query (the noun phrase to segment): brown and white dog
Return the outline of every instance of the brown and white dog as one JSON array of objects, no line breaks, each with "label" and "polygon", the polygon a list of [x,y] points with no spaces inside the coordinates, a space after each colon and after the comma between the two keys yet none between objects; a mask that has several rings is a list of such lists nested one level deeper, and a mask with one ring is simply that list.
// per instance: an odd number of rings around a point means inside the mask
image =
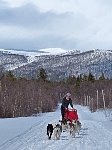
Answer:
[{"label": "brown and white dog", "polygon": [[73,120],[71,124],[70,133],[72,136],[72,137],[76,137],[75,136],[77,132],[79,136],[79,132],[81,128],[81,123],[77,120]]}]

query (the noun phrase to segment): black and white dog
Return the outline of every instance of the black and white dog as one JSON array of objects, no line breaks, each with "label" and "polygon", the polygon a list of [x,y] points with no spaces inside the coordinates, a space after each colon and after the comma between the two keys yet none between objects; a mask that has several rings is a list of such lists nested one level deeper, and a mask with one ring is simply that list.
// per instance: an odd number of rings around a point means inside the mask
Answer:
[{"label": "black and white dog", "polygon": [[70,127],[70,123],[71,123],[69,119],[68,120],[64,119],[66,120],[61,120],[63,121],[59,120],[60,123],[61,121],[62,130],[63,132],[67,131]]},{"label": "black and white dog", "polygon": [[78,119],[77,121],[78,131],[80,131],[81,127],[81,123]]},{"label": "black and white dog", "polygon": [[62,127],[62,131],[65,132],[67,128],[67,121],[65,120],[59,120],[59,122],[60,122]]},{"label": "black and white dog", "polygon": [[54,129],[54,133],[53,131],[54,135],[54,139],[59,140],[60,138],[60,137],[62,130],[62,126],[59,124],[55,124]]},{"label": "black and white dog", "polygon": [[53,125],[52,124],[48,124],[47,127],[47,131],[48,139],[52,139],[51,138],[53,131]]}]

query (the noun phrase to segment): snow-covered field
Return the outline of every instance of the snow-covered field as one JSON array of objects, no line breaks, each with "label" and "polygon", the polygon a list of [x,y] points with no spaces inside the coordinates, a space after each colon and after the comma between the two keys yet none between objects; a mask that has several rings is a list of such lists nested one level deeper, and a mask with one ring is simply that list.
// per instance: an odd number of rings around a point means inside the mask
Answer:
[{"label": "snow-covered field", "polygon": [[84,107],[77,105],[76,108],[78,110],[79,118],[82,124],[82,128],[79,135],[78,136],[77,134],[75,138],[70,137],[69,133],[65,132],[62,132],[60,140],[54,140],[52,136],[52,140],[48,140],[46,133],[46,128],[48,123],[57,123],[61,116],[60,115],[60,104],[59,107],[55,112],[45,113],[40,115],[36,117],[14,118],[16,119],[0,119],[0,150],[112,150],[112,121],[107,119],[104,114],[105,113],[101,112],[92,113],[86,108],[88,107]]}]

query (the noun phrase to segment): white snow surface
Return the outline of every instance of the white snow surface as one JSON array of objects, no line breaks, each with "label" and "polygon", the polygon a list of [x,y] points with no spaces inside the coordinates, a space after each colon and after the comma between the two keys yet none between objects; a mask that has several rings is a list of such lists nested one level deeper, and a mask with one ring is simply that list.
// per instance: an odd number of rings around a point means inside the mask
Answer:
[{"label": "white snow surface", "polygon": [[0,119],[0,150],[112,150],[112,120],[107,120],[103,112],[99,112],[91,113],[87,107],[80,106],[78,105],[74,106],[77,110],[78,111],[79,119],[82,124],[82,127],[79,135],[77,134],[74,139],[70,136],[68,132],[62,132],[60,140],[54,140],[53,137],[49,141],[46,134],[46,128],[48,123],[58,123],[59,120],[61,116],[60,113],[60,104],[58,108],[55,112],[43,113],[36,117],[27,117],[4,119]]},{"label": "white snow surface", "polygon": [[40,49],[39,52],[43,52],[49,55],[53,55],[62,54],[70,51],[72,50],[68,50],[60,48],[48,48],[46,49]]}]

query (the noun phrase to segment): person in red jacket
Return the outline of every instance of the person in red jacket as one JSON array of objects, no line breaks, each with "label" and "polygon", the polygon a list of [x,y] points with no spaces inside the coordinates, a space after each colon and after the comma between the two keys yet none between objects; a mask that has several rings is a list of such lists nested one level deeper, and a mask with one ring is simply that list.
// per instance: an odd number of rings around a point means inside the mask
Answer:
[{"label": "person in red jacket", "polygon": [[67,93],[63,99],[62,101],[61,110],[62,120],[64,120],[65,110],[68,109],[69,103],[70,105],[74,110],[72,102],[71,95],[70,93]]}]

